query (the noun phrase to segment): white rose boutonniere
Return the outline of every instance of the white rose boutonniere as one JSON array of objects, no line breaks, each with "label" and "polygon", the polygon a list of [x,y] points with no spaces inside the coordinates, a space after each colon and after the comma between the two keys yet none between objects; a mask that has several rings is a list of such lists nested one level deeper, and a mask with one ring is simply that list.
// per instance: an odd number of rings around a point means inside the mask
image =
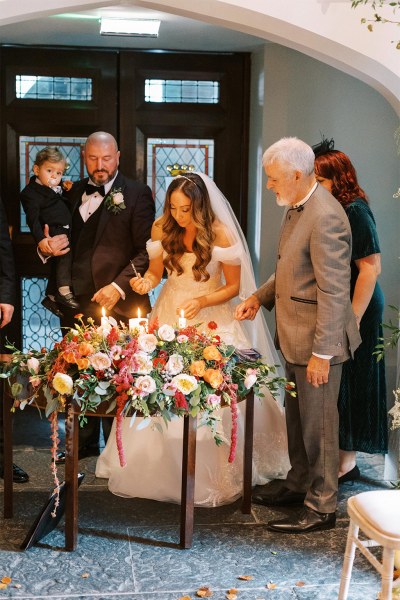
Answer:
[{"label": "white rose boutonniere", "polygon": [[113,214],[117,214],[127,207],[124,203],[124,197],[122,193],[121,188],[118,188],[109,192],[104,201],[106,209],[113,213]]}]

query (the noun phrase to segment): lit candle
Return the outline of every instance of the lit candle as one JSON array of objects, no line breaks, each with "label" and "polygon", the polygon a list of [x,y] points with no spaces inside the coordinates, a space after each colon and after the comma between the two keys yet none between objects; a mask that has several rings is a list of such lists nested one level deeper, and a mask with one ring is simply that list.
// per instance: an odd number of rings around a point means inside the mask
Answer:
[{"label": "lit candle", "polygon": [[132,332],[136,331],[143,332],[147,331],[148,323],[148,319],[146,318],[142,318],[140,308],[138,308],[137,314],[137,318],[133,318],[129,319],[129,330]]},{"label": "lit candle", "polygon": [[178,320],[178,327],[181,329],[186,327],[186,319],[184,315],[184,309],[181,309],[180,312],[180,316]]},{"label": "lit candle", "polygon": [[110,324],[106,315],[104,307],[102,307],[102,311],[101,324],[102,327],[108,329],[110,328]]}]

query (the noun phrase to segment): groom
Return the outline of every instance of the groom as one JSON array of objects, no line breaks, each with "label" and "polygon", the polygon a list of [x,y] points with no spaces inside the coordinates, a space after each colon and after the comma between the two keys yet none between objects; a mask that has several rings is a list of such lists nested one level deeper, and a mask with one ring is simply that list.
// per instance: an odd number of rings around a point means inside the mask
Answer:
[{"label": "groom", "polygon": [[[151,230],[155,212],[154,202],[150,188],[143,183],[127,179],[118,170],[120,153],[115,139],[111,134],[100,131],[92,134],[87,139],[83,153],[86,167],[89,177],[75,183],[67,195],[71,203],[72,213],[71,247],[72,257],[72,283],[74,294],[80,306],[79,310],[62,309],[64,315],[61,319],[61,327],[70,328],[74,326],[76,313],[83,313],[84,319],[91,317],[99,324],[101,315],[101,306],[105,309],[108,316],[127,322],[130,317],[136,317],[139,307],[143,316],[151,310],[148,295],[140,296],[132,291],[128,281],[134,276],[131,260],[139,273],[143,274],[148,266],[148,256],[146,250],[146,242],[151,236]],[[99,438],[100,418],[89,416],[87,425],[79,431],[79,457],[99,455]],[[103,419],[103,433],[107,440],[111,426],[111,419]],[[49,243],[54,250],[53,255],[57,255],[60,240],[55,237]],[[59,462],[63,462],[64,456],[59,456]]]},{"label": "groom", "polygon": [[266,150],[263,157],[263,164],[268,179],[267,188],[275,192],[278,205],[286,207],[281,229],[275,273],[256,292],[237,307],[236,317],[241,320],[254,318],[261,305],[270,310],[275,307],[278,346],[285,359],[286,378],[296,384],[296,398],[287,394],[285,399],[289,454],[291,468],[285,480],[276,480],[265,486],[266,493],[253,496],[253,502],[271,506],[282,506],[304,503],[302,511],[287,518],[270,521],[267,527],[275,532],[298,533],[334,527],[338,485],[338,419],[337,402],[342,366],[359,345],[360,337],[350,301],[351,230],[345,212],[337,200],[316,182],[314,175],[314,154],[312,148],[297,138],[283,138]]}]

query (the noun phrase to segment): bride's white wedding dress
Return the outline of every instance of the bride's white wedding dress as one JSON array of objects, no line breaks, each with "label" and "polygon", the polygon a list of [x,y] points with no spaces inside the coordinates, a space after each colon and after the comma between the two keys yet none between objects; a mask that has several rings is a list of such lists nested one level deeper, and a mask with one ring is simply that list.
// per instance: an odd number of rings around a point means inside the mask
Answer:
[{"label": "bride's white wedding dress", "polygon": [[[137,429],[140,419],[136,419],[134,426],[130,428],[130,418],[124,419],[122,437],[127,463],[125,467],[120,466],[116,444],[115,421],[105,449],[97,461],[96,477],[109,478],[108,486],[111,492],[119,496],[138,497],[179,503],[181,492],[181,475],[183,419],[178,417],[166,426],[161,418],[155,417],[152,425],[144,429]],[[217,447],[208,427],[199,427],[197,434],[195,492],[195,506],[216,506],[232,502],[241,496],[242,488],[244,419],[245,401],[239,404],[237,452],[234,462],[228,463],[231,427],[231,415],[229,406],[220,410],[222,419],[221,428],[227,443]],[[170,273],[153,308],[152,318],[158,317],[159,325],[166,323],[173,325],[177,323],[177,309],[185,300],[210,293],[223,285],[222,263],[235,264],[240,256],[240,248],[238,244],[226,248],[214,247],[211,260],[207,267],[210,277],[207,282],[193,280],[192,268],[195,258],[193,253],[185,253],[180,261],[184,273],[179,276],[174,272]],[[253,484],[264,484],[272,478],[284,478],[290,467],[288,460],[285,418],[281,407],[268,391],[266,397],[255,400]],[[223,304],[202,309],[188,325],[202,322],[206,331],[208,322],[215,321],[218,326],[218,334],[227,342],[239,348],[248,348],[252,345],[246,334],[244,324],[233,319],[234,303],[228,302]],[[161,241],[147,243],[150,257],[162,252]],[[163,434],[153,425],[156,418],[162,426]],[[270,363],[273,353],[271,349],[271,356],[265,356],[266,361]]]}]

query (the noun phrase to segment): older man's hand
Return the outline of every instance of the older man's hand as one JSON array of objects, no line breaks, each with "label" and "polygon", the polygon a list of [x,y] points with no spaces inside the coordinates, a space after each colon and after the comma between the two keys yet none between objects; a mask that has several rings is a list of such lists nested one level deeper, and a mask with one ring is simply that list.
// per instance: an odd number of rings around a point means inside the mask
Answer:
[{"label": "older man's hand", "polygon": [[92,302],[97,302],[100,306],[105,308],[107,311],[111,311],[117,302],[120,300],[121,296],[117,289],[111,284],[109,284],[100,289],[95,293],[91,299]]},{"label": "older man's hand", "polygon": [[235,314],[235,320],[254,320],[255,317],[260,307],[260,303],[256,296],[252,295],[245,300],[236,307]]},{"label": "older man's hand", "polygon": [[67,235],[61,234],[51,237],[49,233],[49,228],[46,223],[44,226],[44,234],[50,248],[50,252],[46,252],[41,249],[42,256],[60,256],[66,254],[70,251],[69,245],[69,241]]},{"label": "older man's hand", "polygon": [[317,388],[321,385],[328,383],[330,366],[330,360],[322,358],[312,355],[307,365],[307,382],[311,384]]}]

